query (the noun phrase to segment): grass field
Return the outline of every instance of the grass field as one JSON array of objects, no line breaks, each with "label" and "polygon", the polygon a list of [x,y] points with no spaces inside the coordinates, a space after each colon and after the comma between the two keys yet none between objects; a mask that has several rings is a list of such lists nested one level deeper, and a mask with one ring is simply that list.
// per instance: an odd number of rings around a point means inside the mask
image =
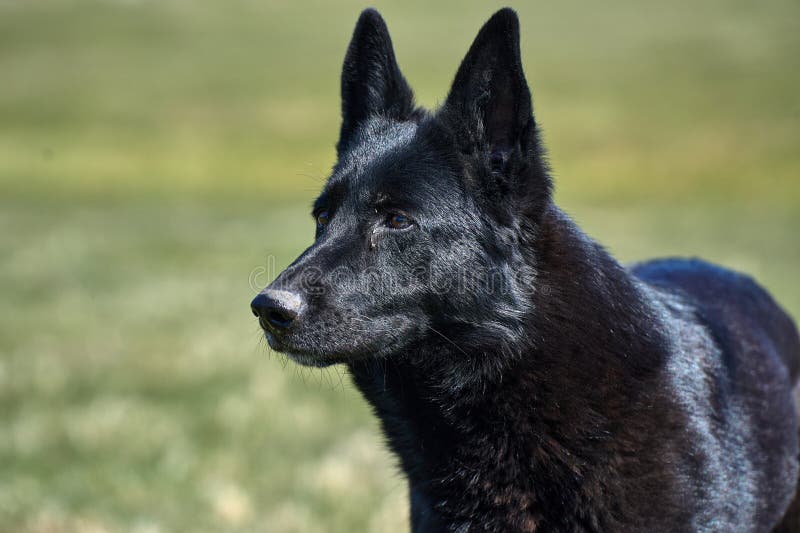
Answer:
[{"label": "grass field", "polygon": [[[279,269],[311,242],[313,230],[307,207],[331,166],[338,123],[338,69],[361,4],[240,0],[190,2],[183,0],[0,0],[0,531],[138,531],[394,532],[407,530],[406,485],[383,446],[375,421],[341,369],[311,372],[269,354],[248,308],[253,286],[267,283],[272,263]],[[800,317],[800,150],[800,4],[793,0],[644,3],[625,0],[604,4],[568,2],[520,4],[524,60],[555,171],[558,200],[585,228],[625,261],[657,255],[698,255],[755,274],[796,317]],[[481,23],[499,3],[446,1],[434,4],[415,2],[375,2],[387,18],[400,62],[421,103],[433,106],[443,98],[459,61]]]}]

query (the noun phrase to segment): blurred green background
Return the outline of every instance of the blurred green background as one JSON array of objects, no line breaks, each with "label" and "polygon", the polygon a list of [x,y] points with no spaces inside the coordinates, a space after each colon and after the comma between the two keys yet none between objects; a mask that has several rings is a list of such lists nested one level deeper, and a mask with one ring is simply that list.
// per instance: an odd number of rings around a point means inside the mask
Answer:
[{"label": "blurred green background", "polygon": [[[270,274],[252,277],[274,257],[279,269],[312,241],[313,227],[307,208],[333,162],[338,122],[338,72],[360,5],[353,2],[135,0],[0,0],[0,527],[0,531],[138,531],[394,532],[407,530],[406,485],[383,445],[376,423],[342,369],[308,370],[269,354],[248,308],[252,280],[263,287]],[[555,172],[558,201],[591,233],[625,261],[657,255],[698,255],[753,274],[797,317],[800,313],[800,242],[800,5],[796,0],[639,2],[627,0],[598,3],[569,1],[517,3],[522,23],[524,61]],[[389,23],[400,64],[424,105],[441,102],[459,62],[481,24],[500,3],[455,1],[433,2],[375,2]]]}]

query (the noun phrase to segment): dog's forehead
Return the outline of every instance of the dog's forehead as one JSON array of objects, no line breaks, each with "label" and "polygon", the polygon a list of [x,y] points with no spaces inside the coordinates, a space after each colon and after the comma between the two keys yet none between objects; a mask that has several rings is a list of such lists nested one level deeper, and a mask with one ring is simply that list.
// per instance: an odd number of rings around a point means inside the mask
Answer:
[{"label": "dog's forehead", "polygon": [[365,205],[384,204],[393,204],[409,209],[438,209],[441,201],[453,203],[460,190],[458,172],[453,171],[451,154],[434,147],[431,125],[425,122],[399,122],[377,117],[364,125],[346,151],[342,153],[322,193],[315,203],[315,207],[335,205],[349,207],[358,210]]},{"label": "dog's forehead", "polygon": [[360,129],[351,148],[344,153],[337,164],[328,184],[344,182],[351,186],[355,185],[369,174],[367,171],[378,163],[398,154],[414,140],[417,130],[417,124],[412,122],[400,122],[379,118],[373,118]]}]

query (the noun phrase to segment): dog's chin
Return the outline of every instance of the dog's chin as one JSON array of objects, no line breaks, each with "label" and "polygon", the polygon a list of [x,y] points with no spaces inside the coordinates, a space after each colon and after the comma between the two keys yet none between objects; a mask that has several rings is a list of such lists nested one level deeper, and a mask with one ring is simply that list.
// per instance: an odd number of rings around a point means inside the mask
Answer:
[{"label": "dog's chin", "polygon": [[298,364],[311,367],[325,367],[337,364],[347,364],[374,358],[382,358],[389,357],[401,350],[408,343],[396,338],[386,339],[384,343],[377,339],[366,340],[362,343],[352,342],[345,346],[332,345],[328,346],[321,346],[301,338],[278,338],[268,331],[264,331],[269,345],[273,350],[284,354]]},{"label": "dog's chin", "polygon": [[304,366],[322,368],[341,363],[345,363],[346,361],[324,355],[317,354],[297,353],[285,351],[283,353],[293,361],[298,364]]}]

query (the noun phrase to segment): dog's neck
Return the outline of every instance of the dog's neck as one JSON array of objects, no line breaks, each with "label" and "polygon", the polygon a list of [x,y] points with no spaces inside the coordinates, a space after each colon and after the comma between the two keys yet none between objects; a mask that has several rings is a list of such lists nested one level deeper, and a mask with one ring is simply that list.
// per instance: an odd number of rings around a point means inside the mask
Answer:
[{"label": "dog's neck", "polygon": [[[661,394],[658,382],[666,351],[658,333],[653,329],[649,307],[631,277],[601,248],[582,233],[554,206],[543,218],[534,243],[538,279],[524,345],[516,347],[516,357],[500,346],[495,353],[470,353],[445,331],[413,355],[350,365],[354,381],[380,417],[385,433],[411,483],[412,496],[449,524],[469,524],[471,515],[519,530],[533,530],[539,522],[553,525],[553,520],[574,520],[582,503],[594,497],[614,498],[614,460],[625,453],[624,447],[658,446],[655,435],[641,435],[639,420],[663,418],[664,425],[671,424],[665,411],[656,412],[654,395]],[[611,525],[608,517],[582,517]],[[483,501],[486,494],[492,494],[492,501]]]}]

